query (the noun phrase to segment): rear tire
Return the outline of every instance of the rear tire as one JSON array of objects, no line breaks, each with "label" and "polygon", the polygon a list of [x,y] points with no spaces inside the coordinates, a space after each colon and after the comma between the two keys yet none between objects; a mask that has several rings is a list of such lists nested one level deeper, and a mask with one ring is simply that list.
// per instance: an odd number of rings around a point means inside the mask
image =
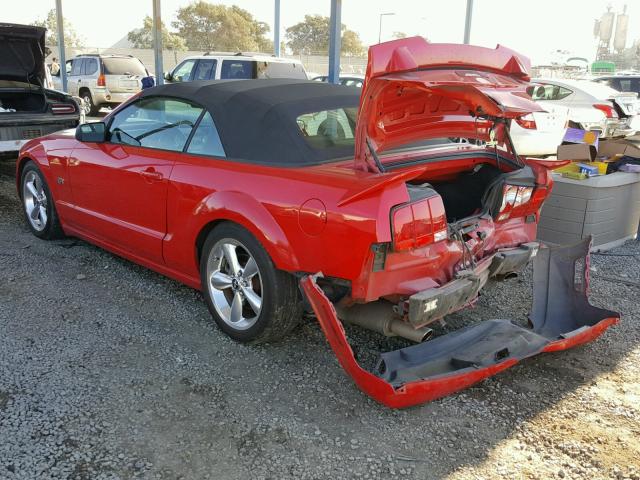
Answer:
[{"label": "rear tire", "polygon": [[20,185],[21,186],[20,193],[23,205],[23,209],[27,223],[32,233],[37,237],[46,240],[52,240],[64,237],[64,233],[61,226],[55,207],[54,199],[42,172],[34,162],[28,161],[25,165],[22,171]]},{"label": "rear tire", "polygon": [[301,295],[297,287],[297,281],[293,275],[276,269],[267,252],[251,233],[234,223],[223,223],[212,230],[204,243],[200,261],[200,267],[202,290],[212,316],[219,328],[236,341],[247,343],[261,343],[279,340],[295,328],[302,316],[303,306]]},{"label": "rear tire", "polygon": [[100,107],[94,104],[91,93],[87,90],[84,90],[80,96],[83,99],[84,103],[85,114],[89,116],[95,116],[99,113]]}]

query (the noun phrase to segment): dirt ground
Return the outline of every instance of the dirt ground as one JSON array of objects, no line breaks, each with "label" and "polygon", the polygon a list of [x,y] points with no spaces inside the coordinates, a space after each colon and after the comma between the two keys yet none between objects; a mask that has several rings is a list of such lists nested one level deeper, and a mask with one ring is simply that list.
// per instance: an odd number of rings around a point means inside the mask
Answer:
[{"label": "dirt ground", "polygon": [[[380,406],[362,394],[342,371],[314,319],[309,317],[284,343],[260,346],[236,345],[215,328],[199,293],[74,238],[45,243],[28,232],[16,195],[12,162],[0,162],[0,479],[68,478],[299,479],[381,478],[456,479],[523,478],[640,479],[640,242],[631,242],[608,253],[592,257],[592,303],[622,312],[622,321],[593,343],[569,351],[538,356],[456,395],[399,412]],[[518,278],[490,284],[476,307],[452,316],[449,323],[455,326],[489,318],[525,318],[531,298],[531,275],[529,270]],[[363,355],[400,346],[401,342],[350,328],[349,337]]]}]

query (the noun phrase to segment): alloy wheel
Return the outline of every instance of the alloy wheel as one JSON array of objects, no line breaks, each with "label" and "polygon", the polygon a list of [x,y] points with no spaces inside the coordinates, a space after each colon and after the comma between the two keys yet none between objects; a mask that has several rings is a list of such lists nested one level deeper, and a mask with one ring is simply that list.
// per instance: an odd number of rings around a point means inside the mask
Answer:
[{"label": "alloy wheel", "polygon": [[90,95],[86,94],[82,97],[83,99],[83,105],[82,107],[84,111],[85,115],[89,115],[91,111],[92,105],[92,99]]},{"label": "alloy wheel", "polygon": [[31,225],[36,231],[41,232],[46,228],[48,219],[47,212],[47,197],[43,186],[43,182],[39,175],[34,171],[29,171],[25,176],[23,187],[23,202],[28,219]]},{"label": "alloy wheel", "polygon": [[253,256],[243,244],[235,239],[226,238],[218,241],[211,250],[207,263],[207,277],[208,291],[215,309],[220,318],[233,329],[240,330],[246,330],[252,327],[258,319],[262,309],[263,293],[262,277],[257,264]]}]

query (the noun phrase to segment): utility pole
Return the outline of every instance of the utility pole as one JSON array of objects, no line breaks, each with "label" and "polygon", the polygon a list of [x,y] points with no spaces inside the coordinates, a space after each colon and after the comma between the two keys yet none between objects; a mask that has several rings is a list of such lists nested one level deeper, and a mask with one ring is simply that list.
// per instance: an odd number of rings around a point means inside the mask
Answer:
[{"label": "utility pole", "polygon": [[465,25],[464,36],[464,44],[469,44],[470,42],[471,25],[472,21],[473,5],[473,0],[467,0],[466,11]]},{"label": "utility pole", "polygon": [[164,81],[162,46],[162,31],[161,8],[161,0],[153,0],[153,39],[156,85],[162,85]]},{"label": "utility pole", "polygon": [[58,44],[59,49],[60,71],[60,75],[62,86],[62,90],[67,93],[67,84],[66,61],[65,50],[64,31],[62,7],[62,0],[56,0],[56,12]]},{"label": "utility pole", "polygon": [[275,0],[275,6],[274,29],[274,54],[277,58],[281,56],[280,39],[280,0]]},{"label": "utility pole", "polygon": [[329,57],[328,82],[331,83],[338,84],[339,82],[341,43],[341,12],[342,0],[331,0],[330,26]]},{"label": "utility pole", "polygon": [[379,34],[378,43],[381,43],[382,22],[383,16],[391,16],[396,14],[392,12],[387,12],[389,13],[381,13],[379,16]]}]

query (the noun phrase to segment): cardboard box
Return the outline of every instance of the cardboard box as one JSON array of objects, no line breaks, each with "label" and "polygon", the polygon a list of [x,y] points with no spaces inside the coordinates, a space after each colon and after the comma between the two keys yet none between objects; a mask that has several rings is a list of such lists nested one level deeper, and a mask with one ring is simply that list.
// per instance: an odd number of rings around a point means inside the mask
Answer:
[{"label": "cardboard box", "polygon": [[559,145],[557,151],[557,160],[570,160],[591,161],[595,159],[597,154],[597,150],[594,146],[586,144],[572,144],[568,145]]},{"label": "cardboard box", "polygon": [[636,145],[625,139],[619,140],[606,140],[600,142],[598,150],[598,157],[602,157],[611,158],[617,155],[620,156],[627,155],[636,158],[640,158],[640,148]]}]

